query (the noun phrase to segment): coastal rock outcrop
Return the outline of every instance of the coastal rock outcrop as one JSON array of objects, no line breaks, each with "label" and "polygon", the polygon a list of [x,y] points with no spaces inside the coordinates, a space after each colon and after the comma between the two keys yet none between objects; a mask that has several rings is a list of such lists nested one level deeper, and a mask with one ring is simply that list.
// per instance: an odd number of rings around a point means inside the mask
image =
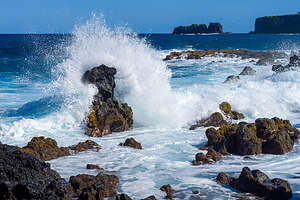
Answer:
[{"label": "coastal rock outcrop", "polygon": [[293,148],[294,144],[300,139],[300,131],[292,126],[288,120],[283,120],[275,117],[271,119],[263,118],[256,119],[255,123],[251,123],[241,122],[238,124],[234,124],[222,126],[217,130],[214,128],[210,128],[206,130],[206,134],[208,141],[206,147],[212,147],[216,151],[226,156],[228,153],[242,155],[252,155],[264,153],[267,154],[284,154],[290,152]]},{"label": "coastal rock outcrop", "polygon": [[249,66],[246,66],[239,75],[255,75],[256,74],[256,70],[255,70]]},{"label": "coastal rock outcrop", "polygon": [[217,23],[210,23],[208,27],[208,33],[223,33],[223,25],[222,27],[221,23],[215,22]]},{"label": "coastal rock outcrop", "polygon": [[280,72],[284,72],[292,70],[300,69],[300,60],[299,56],[295,55],[293,56],[291,56],[290,59],[289,64],[285,65],[286,66],[280,65],[273,65],[272,67],[272,71],[274,71],[278,73]]},{"label": "coastal rock outcrop", "polygon": [[[243,114],[236,111],[232,111],[231,109],[231,105],[227,102],[222,102],[219,106],[219,108],[223,114],[219,113],[221,112],[216,112],[210,115],[208,118],[202,119],[196,122],[196,124],[192,125],[190,128],[190,130],[195,130],[196,128],[203,127],[208,127],[212,126],[216,127],[220,127],[222,126],[231,124],[231,121],[234,120],[239,120],[244,118],[244,116]],[[225,118],[225,120],[223,116],[224,114]]]},{"label": "coastal rock outcrop", "polygon": [[220,49],[218,50],[212,49],[208,50],[193,50],[183,51],[177,52],[179,51],[172,52],[164,58],[164,61],[166,61],[174,59],[201,59],[204,57],[209,57],[216,56],[232,58],[235,57],[239,57],[242,59],[255,59],[257,60],[256,64],[259,65],[264,65],[268,63],[273,63],[275,58],[282,58],[285,56],[284,53],[282,53],[274,51],[254,51],[246,49]]},{"label": "coastal rock outcrop", "polygon": [[142,147],[141,143],[137,142],[134,138],[127,138],[124,143],[121,143],[118,145],[123,146],[129,147],[137,149],[142,149]]},{"label": "coastal rock outcrop", "polygon": [[255,22],[255,29],[254,33],[264,33],[271,34],[290,33],[300,33],[300,25],[299,27],[300,19],[300,13],[296,13],[296,14],[277,16],[268,16],[257,18]]},{"label": "coastal rock outcrop", "polygon": [[25,199],[38,200],[42,199],[65,200],[72,200],[71,193],[67,189],[67,184],[65,180],[61,178],[59,174],[50,168],[50,164],[41,161],[32,155],[24,152],[15,147],[3,144],[0,143],[0,199],[12,200],[21,199]]},{"label": "coastal rock outcrop", "polygon": [[162,191],[166,193],[166,197],[164,198],[168,199],[171,199],[172,200],[174,197],[173,193],[174,191],[171,186],[170,184],[166,184],[168,185],[164,185],[159,189]]},{"label": "coastal rock outcrop", "polygon": [[83,83],[89,84],[93,84],[98,88],[98,93],[94,97],[93,105],[91,110],[87,118],[87,129],[85,134],[94,137],[100,137],[109,134],[113,132],[122,132],[131,129],[133,126],[133,113],[131,107],[125,103],[121,103],[114,99],[114,95],[115,81],[114,76],[117,72],[115,68],[105,66],[104,64],[99,66],[85,72],[82,78]]},{"label": "coastal rock outcrop", "polygon": [[240,80],[240,77],[239,76],[231,75],[229,76],[228,76],[224,82],[225,83],[234,83]]},{"label": "coastal rock outcrop", "polygon": [[216,162],[220,160],[221,160],[222,156],[221,154],[217,152],[212,148],[208,148],[208,152],[205,154],[201,153],[197,153],[195,156],[195,160],[191,163],[194,165],[197,165],[210,164],[214,162]]},{"label": "coastal rock outcrop", "polygon": [[31,140],[25,147],[19,148],[22,151],[33,155],[37,158],[42,161],[46,161],[54,159],[65,156],[71,155],[71,153],[75,153],[76,154],[83,151],[90,149],[99,149],[99,145],[93,141],[89,140],[85,141],[86,142],[81,142],[76,145],[75,145],[68,147],[58,147],[57,142],[53,139],[41,136],[39,137],[33,137]]},{"label": "coastal rock outcrop", "polygon": [[236,189],[241,192],[251,193],[257,196],[262,197],[267,200],[287,200],[292,198],[292,191],[289,183],[285,180],[278,178],[271,179],[265,174],[259,170],[251,170],[247,167],[244,167],[238,178],[230,177],[224,173],[219,173],[217,177],[217,182],[224,185],[228,185]]}]

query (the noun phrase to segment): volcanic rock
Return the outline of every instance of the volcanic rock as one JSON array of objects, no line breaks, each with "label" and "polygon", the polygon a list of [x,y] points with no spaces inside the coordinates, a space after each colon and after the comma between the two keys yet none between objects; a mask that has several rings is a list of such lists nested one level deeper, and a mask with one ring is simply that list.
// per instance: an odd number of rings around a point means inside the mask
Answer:
[{"label": "volcanic rock", "polygon": [[118,194],[115,198],[115,200],[133,200],[126,194]]},{"label": "volcanic rock", "polygon": [[125,143],[120,143],[120,146],[125,146],[137,149],[142,149],[142,147],[141,143],[137,142],[134,138],[127,138],[125,141]]},{"label": "volcanic rock", "polygon": [[255,75],[256,74],[256,70],[255,70],[249,66],[246,66],[239,75]]},{"label": "volcanic rock", "polygon": [[99,149],[99,145],[93,141],[89,140],[85,141],[86,142],[81,142],[76,145],[75,145],[68,147],[58,147],[57,142],[53,139],[41,136],[39,137],[33,137],[29,143],[24,147],[19,149],[24,152],[27,153],[34,155],[37,158],[42,161],[46,161],[58,158],[59,157],[71,155],[71,152],[74,152],[76,154],[83,151],[90,149],[95,149],[93,148]]},{"label": "volcanic rock", "polygon": [[217,112],[215,112],[209,117],[196,122],[196,124],[191,126],[190,129],[190,130],[194,130],[199,127],[207,127],[211,126],[218,127],[229,124],[223,117],[221,113]]},{"label": "volcanic rock", "polygon": [[89,169],[95,169],[100,171],[101,170],[105,170],[97,165],[91,164],[87,164],[86,168]]},{"label": "volcanic rock", "polygon": [[292,126],[288,120],[283,120],[275,117],[271,119],[263,118],[256,119],[255,123],[251,123],[241,122],[238,124],[234,124],[222,126],[217,130],[214,128],[210,128],[206,130],[206,134],[208,141],[206,146],[211,147],[216,151],[224,155],[229,154],[227,153],[242,155],[252,155],[264,153],[269,154],[282,154],[290,152],[293,148],[293,145],[299,140],[300,136],[300,131]]},{"label": "volcanic rock", "polygon": [[146,198],[142,199],[143,200],[156,200],[156,198],[153,194],[152,196],[150,196]]},{"label": "volcanic rock", "polygon": [[131,129],[133,126],[133,115],[131,107],[125,103],[121,103],[114,99],[114,91],[115,85],[114,76],[116,73],[116,68],[108,67],[104,65],[99,66],[85,72],[82,78],[83,83],[89,84],[93,84],[98,88],[98,93],[94,97],[93,105],[91,110],[87,118],[87,129],[85,134],[94,137],[100,137],[109,134],[113,132],[122,132]]},{"label": "volcanic rock", "polygon": [[221,24],[219,23],[210,23],[208,27],[208,33],[223,33],[223,28]]},{"label": "volcanic rock", "polygon": [[208,29],[206,25],[204,24],[193,24],[189,26],[181,26],[175,27],[174,31],[173,29],[173,34],[195,34],[208,33]]},{"label": "volcanic rock", "polygon": [[221,160],[222,156],[221,154],[217,152],[213,149],[212,148],[208,148],[208,151],[206,155],[202,153],[197,153],[195,156],[195,160],[191,163],[194,165],[213,164],[211,163],[216,162],[220,160]]},{"label": "volcanic rock", "polygon": [[259,197],[263,197],[267,200],[287,200],[292,198],[292,191],[289,183],[282,179],[277,178],[271,179],[265,174],[259,170],[253,170],[251,171],[248,167],[244,167],[239,177],[237,178],[229,177],[224,173],[219,173],[217,179],[218,183],[225,185],[229,185],[234,188],[242,192],[251,193]]},{"label": "volcanic rock", "polygon": [[13,146],[5,145],[0,143],[0,199],[12,200],[21,199],[30,199],[34,200],[47,199],[71,200],[71,194],[66,188],[67,184],[65,180],[60,178],[59,174],[53,170],[50,169],[50,164],[41,161],[32,155],[24,152]]},{"label": "volcanic rock", "polygon": [[285,65],[286,66],[280,65],[273,65],[272,67],[272,71],[274,71],[278,73],[280,72],[284,72],[292,70],[300,69],[300,59],[297,55],[293,55],[295,56],[290,57],[290,61],[289,64]]},{"label": "volcanic rock", "polygon": [[73,197],[78,197],[78,200],[102,199],[110,197],[115,197],[117,194],[116,189],[119,182],[119,178],[114,175],[111,175],[100,173],[96,176],[95,176],[84,174],[80,174],[76,176],[71,176],[69,181],[71,185],[71,187],[73,191]]},{"label": "volcanic rock", "polygon": [[159,189],[162,191],[166,193],[166,197],[164,198],[169,199],[173,199],[174,197],[172,193],[174,192],[170,184],[166,185],[164,185]]},{"label": "volcanic rock", "polygon": [[228,76],[224,82],[225,83],[231,83],[236,82],[241,79],[240,78],[239,76],[231,75],[229,76]]}]

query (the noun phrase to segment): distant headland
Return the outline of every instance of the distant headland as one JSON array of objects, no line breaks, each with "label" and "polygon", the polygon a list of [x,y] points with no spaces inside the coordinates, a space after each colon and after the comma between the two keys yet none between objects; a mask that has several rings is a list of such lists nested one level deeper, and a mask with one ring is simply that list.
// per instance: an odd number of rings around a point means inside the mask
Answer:
[{"label": "distant headland", "polygon": [[260,17],[256,19],[255,24],[255,31],[251,33],[262,33],[271,34],[290,33],[300,33],[300,12],[299,12],[295,14],[276,16],[270,16]]},{"label": "distant headland", "polygon": [[212,33],[223,33],[223,27],[220,23],[216,22],[217,23],[210,23],[208,27],[207,28],[206,24],[193,24],[189,26],[179,26],[174,28],[173,34],[195,34]]}]

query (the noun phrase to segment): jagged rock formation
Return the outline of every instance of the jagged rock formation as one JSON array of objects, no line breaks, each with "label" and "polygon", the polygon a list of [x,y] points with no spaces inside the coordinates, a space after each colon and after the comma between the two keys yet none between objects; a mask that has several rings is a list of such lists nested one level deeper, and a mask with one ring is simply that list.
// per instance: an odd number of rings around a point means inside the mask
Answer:
[{"label": "jagged rock formation", "polygon": [[207,29],[206,24],[193,24],[189,26],[181,26],[175,27],[174,31],[173,29],[173,34],[194,34],[211,33],[223,33],[223,28],[221,24],[219,23],[210,23]]},{"label": "jagged rock formation", "polygon": [[192,50],[176,52],[172,52],[164,58],[164,61],[166,61],[174,59],[201,59],[208,56],[210,57],[215,56],[228,57],[230,58],[235,57],[239,57],[242,59],[258,59],[258,60],[256,64],[259,65],[264,65],[268,63],[273,63],[275,58],[283,58],[285,55],[282,53],[277,52],[273,51],[254,51],[246,49],[220,49],[218,50],[212,49],[208,50]]},{"label": "jagged rock formation", "polygon": [[273,65],[272,67],[272,71],[274,71],[278,73],[280,72],[284,72],[292,70],[300,69],[300,58],[296,55],[292,56],[290,58],[289,64],[285,65],[286,66],[280,65]]},{"label": "jagged rock formation", "polygon": [[287,200],[292,198],[292,191],[289,183],[285,180],[278,178],[271,179],[265,174],[259,170],[251,170],[247,167],[244,167],[239,177],[237,178],[227,176],[227,174],[223,173],[219,173],[217,177],[217,182],[224,185],[228,185],[242,192],[251,193],[257,196],[262,197],[266,200]]},{"label": "jagged rock formation", "polygon": [[296,14],[279,16],[269,16],[257,18],[255,22],[255,29],[254,33],[266,33],[271,34],[290,33],[300,33],[300,12]]},{"label": "jagged rock formation", "polygon": [[252,155],[264,153],[267,154],[284,154],[290,152],[293,148],[294,144],[300,139],[300,131],[292,126],[288,120],[283,120],[275,117],[271,119],[265,118],[260,118],[256,119],[255,123],[251,123],[241,122],[238,124],[226,125],[221,127],[217,130],[214,128],[210,128],[206,130],[206,134],[208,141],[206,147],[212,147],[216,151],[224,155],[230,154],[247,155]]},{"label": "jagged rock formation", "polygon": [[67,185],[66,181],[60,177],[58,173],[50,169],[50,164],[40,161],[32,155],[25,153],[21,151],[17,148],[12,146],[6,145],[0,143],[0,199],[10,200],[23,199],[38,200],[42,199],[49,200],[47,199],[71,200],[71,193],[66,189]]},{"label": "jagged rock formation", "polygon": [[121,103],[114,99],[114,91],[115,85],[114,76],[117,72],[115,68],[105,66],[104,64],[99,66],[85,72],[82,78],[82,81],[87,84],[93,84],[97,87],[98,91],[94,98],[93,105],[89,114],[87,118],[87,129],[85,134],[94,137],[100,137],[109,134],[113,132],[122,132],[131,129],[133,126],[133,115],[131,107],[125,103]]},{"label": "jagged rock formation", "polygon": [[129,147],[137,149],[142,149],[142,147],[141,143],[137,142],[134,138],[127,138],[124,143],[121,143],[118,145],[123,146]]},{"label": "jagged rock formation", "polygon": [[[220,127],[222,126],[231,124],[231,121],[234,120],[239,120],[244,118],[244,116],[243,114],[236,111],[232,111],[231,109],[231,105],[227,102],[222,102],[219,106],[220,111],[221,109],[222,115],[220,112],[216,112],[210,115],[208,118],[202,119],[196,122],[196,124],[192,125],[190,128],[190,130],[194,130],[199,127],[208,127],[212,126],[216,127]],[[225,120],[223,116],[223,114],[225,116]]]},{"label": "jagged rock formation", "polygon": [[33,137],[29,143],[24,147],[19,149],[24,152],[27,153],[34,155],[37,158],[42,161],[46,161],[54,159],[59,157],[71,155],[71,153],[76,153],[74,154],[90,149],[99,149],[99,145],[93,141],[89,140],[85,141],[86,142],[81,142],[76,145],[75,145],[68,147],[58,147],[57,142],[53,139],[41,136],[39,137]]}]

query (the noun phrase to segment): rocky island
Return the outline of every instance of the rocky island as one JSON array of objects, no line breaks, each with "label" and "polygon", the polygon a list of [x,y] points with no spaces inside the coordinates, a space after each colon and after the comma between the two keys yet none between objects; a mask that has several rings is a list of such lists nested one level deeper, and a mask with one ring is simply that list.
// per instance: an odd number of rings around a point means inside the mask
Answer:
[{"label": "rocky island", "polygon": [[212,33],[223,33],[223,28],[221,24],[217,22],[215,23],[210,23],[208,27],[207,28],[206,24],[193,24],[189,26],[179,26],[174,29],[173,34],[195,34]]},{"label": "rocky island", "polygon": [[289,15],[275,16],[270,16],[260,17],[256,19],[255,24],[255,29],[254,33],[264,33],[271,34],[290,33],[300,33],[300,12],[297,12],[299,13]]}]

